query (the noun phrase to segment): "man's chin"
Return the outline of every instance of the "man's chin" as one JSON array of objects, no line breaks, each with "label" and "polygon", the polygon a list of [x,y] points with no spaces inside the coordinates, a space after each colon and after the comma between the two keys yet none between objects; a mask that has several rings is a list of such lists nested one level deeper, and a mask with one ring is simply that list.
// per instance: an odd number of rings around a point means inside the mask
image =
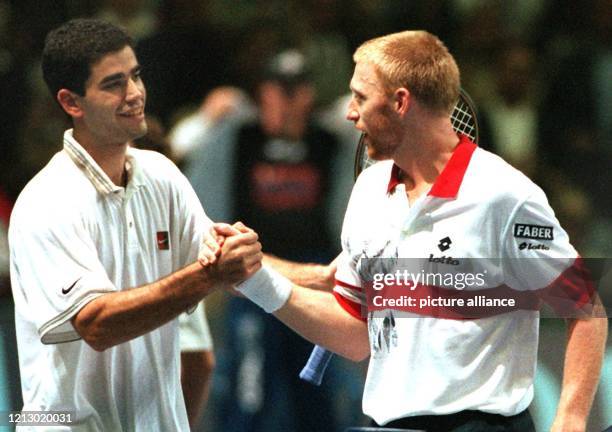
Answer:
[{"label": "man's chin", "polygon": [[139,126],[138,128],[131,131],[132,139],[138,139],[143,137],[147,134],[148,130],[148,126],[145,119]]},{"label": "man's chin", "polygon": [[386,160],[391,158],[391,155],[386,154],[377,150],[370,145],[368,145],[367,148],[367,152],[368,158],[373,159],[371,160],[379,161]]}]

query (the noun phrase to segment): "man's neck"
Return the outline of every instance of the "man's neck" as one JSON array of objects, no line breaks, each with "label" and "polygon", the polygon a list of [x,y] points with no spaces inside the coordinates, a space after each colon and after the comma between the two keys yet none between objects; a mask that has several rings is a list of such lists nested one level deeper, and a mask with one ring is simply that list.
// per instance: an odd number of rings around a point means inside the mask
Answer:
[{"label": "man's neck", "polygon": [[80,132],[75,128],[73,135],[75,139],[88,153],[106,174],[115,185],[125,187],[127,182],[127,174],[125,166],[127,150],[129,143],[120,143],[116,144],[108,143],[101,143],[93,139],[86,134]]},{"label": "man's neck", "polygon": [[459,139],[448,120],[440,121],[436,119],[419,123],[416,127],[412,128],[405,145],[401,146],[394,160],[402,172],[402,181],[405,186],[408,197],[411,202],[429,190],[445,167],[459,142]]}]

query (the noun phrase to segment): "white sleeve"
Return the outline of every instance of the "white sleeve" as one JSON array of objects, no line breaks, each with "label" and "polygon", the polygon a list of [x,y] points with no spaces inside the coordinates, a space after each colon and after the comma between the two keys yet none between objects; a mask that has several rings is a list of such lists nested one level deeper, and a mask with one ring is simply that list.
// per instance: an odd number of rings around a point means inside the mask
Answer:
[{"label": "white sleeve", "polygon": [[504,247],[504,267],[506,285],[520,291],[534,291],[559,314],[571,313],[581,308],[592,299],[593,286],[582,260],[570,242],[568,234],[560,225],[542,190],[537,188],[526,200],[517,207],[504,233],[503,243]]},{"label": "white sleeve", "polygon": [[29,215],[27,224],[17,220],[12,220],[9,232],[9,239],[11,258],[11,280],[16,307],[34,322],[43,343],[59,343],[80,339],[70,320],[85,305],[100,295],[117,290],[108,277],[98,255],[92,235],[87,229],[84,222],[77,216],[69,220],[37,218]]}]

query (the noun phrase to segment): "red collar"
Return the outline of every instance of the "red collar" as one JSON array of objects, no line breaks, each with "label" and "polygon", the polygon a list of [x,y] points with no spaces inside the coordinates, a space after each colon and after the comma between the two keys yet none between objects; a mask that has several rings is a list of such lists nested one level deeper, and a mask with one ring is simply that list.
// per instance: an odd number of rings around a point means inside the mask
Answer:
[{"label": "red collar", "polygon": [[[469,140],[467,136],[460,134],[460,141],[446,165],[436,180],[428,194],[428,195],[441,198],[455,198],[457,194],[470,161],[473,153],[477,146]],[[392,168],[390,179],[388,184],[387,193],[390,193],[401,182],[400,175],[401,169],[395,163]]]}]

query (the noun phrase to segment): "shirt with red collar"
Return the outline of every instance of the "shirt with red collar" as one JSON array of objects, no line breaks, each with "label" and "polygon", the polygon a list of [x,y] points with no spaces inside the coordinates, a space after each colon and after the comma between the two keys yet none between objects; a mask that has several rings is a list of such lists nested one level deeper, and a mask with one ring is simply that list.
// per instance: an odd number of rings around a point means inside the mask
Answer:
[{"label": "shirt with red collar", "polygon": [[[536,362],[539,312],[531,309],[520,309],[475,319],[447,319],[440,308],[380,308],[375,311],[367,308],[366,287],[374,274],[391,273],[388,263],[402,260],[414,263],[433,261],[436,272],[476,272],[471,266],[485,258],[497,259],[499,265],[489,268],[483,289],[507,287],[518,292],[535,291],[551,285],[576,265],[577,253],[555,217],[542,190],[521,173],[495,155],[477,147],[464,137],[429,191],[410,204],[403,183],[399,180],[400,169],[391,161],[379,162],[363,172],[355,184],[344,220],[342,236],[342,251],[336,275],[335,298],[349,314],[368,322],[371,356],[364,394],[364,412],[381,424],[403,417],[419,415],[444,415],[468,409],[513,416],[527,408],[533,397],[533,379]],[[585,291],[567,293],[578,302],[584,302]],[[408,293],[423,295],[419,288]],[[547,259],[555,265],[542,266]]]}]

